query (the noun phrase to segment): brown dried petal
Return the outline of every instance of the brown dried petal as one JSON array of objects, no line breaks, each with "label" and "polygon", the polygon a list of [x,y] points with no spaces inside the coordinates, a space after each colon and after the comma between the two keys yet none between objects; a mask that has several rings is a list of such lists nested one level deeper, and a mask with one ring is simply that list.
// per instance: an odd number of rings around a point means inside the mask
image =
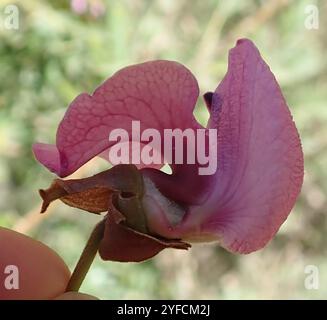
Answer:
[{"label": "brown dried petal", "polygon": [[108,204],[109,198],[112,193],[118,192],[124,195],[128,195],[132,196],[136,195],[140,197],[143,195],[143,180],[137,168],[133,165],[117,165],[117,166],[88,178],[65,180],[55,179],[48,189],[39,191],[43,201],[41,212],[45,212],[50,203],[55,200],[59,199],[68,205],[74,207],[94,213],[100,214],[99,213],[108,211],[109,203]]},{"label": "brown dried petal", "polygon": [[49,189],[39,191],[43,201],[41,213],[45,212],[50,203],[55,200],[59,199],[69,206],[74,207],[94,213],[99,214],[99,213],[107,211],[109,206],[108,202],[111,193],[116,191],[107,187],[99,186],[95,186],[91,188],[76,192],[76,189],[80,190],[85,186],[82,178],[78,181],[68,180],[62,180],[56,179],[52,184]]}]

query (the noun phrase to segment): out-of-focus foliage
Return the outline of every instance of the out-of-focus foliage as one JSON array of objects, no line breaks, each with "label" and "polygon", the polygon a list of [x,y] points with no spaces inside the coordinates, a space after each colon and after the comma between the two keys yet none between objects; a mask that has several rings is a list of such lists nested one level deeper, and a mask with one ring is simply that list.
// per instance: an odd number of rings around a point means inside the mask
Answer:
[{"label": "out-of-focus foliage", "polygon": [[[326,168],[327,158],[327,9],[325,1],[291,0],[208,1],[168,0],[153,1],[145,0],[89,0],[89,11],[80,15],[70,7],[70,1],[50,1],[32,0],[10,1],[0,0],[0,224],[26,233],[44,242],[56,250],[72,269],[90,232],[98,217],[67,207],[60,203],[52,205],[48,213],[40,218],[37,214],[40,204],[37,189],[47,187],[54,176],[35,162],[30,147],[34,141],[54,142],[57,125],[71,100],[82,91],[91,92],[109,76],[123,66],[157,58],[177,60],[188,66],[197,77],[202,93],[214,89],[226,71],[227,50],[233,46],[237,38],[248,37],[255,41],[281,85],[301,135],[305,157],[305,180],[302,193],[292,213],[274,240],[262,251],[246,256],[233,256],[216,245],[195,246],[187,253],[167,250],[151,260],[140,264],[105,263],[97,259],[81,290],[105,298],[291,298],[325,298],[327,294],[327,240],[326,236],[327,174]],[[7,30],[4,25],[6,5],[13,2],[19,7],[19,30]],[[320,268],[319,290],[307,290],[304,285],[307,264]],[[316,4],[319,11],[319,30],[305,29],[306,6]],[[107,166],[99,159],[79,171],[78,176],[88,176]],[[203,123],[206,116],[203,102],[199,100],[197,114]]]}]

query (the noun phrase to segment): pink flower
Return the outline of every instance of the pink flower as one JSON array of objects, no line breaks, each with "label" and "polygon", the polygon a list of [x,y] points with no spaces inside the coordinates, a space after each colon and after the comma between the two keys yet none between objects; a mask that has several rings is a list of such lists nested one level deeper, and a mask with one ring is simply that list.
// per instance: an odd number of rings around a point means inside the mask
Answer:
[{"label": "pink flower", "polygon": [[[194,242],[218,241],[220,245],[232,252],[247,253],[263,248],[273,237],[289,214],[301,189],[303,177],[303,157],[300,140],[289,110],[276,80],[255,46],[250,40],[241,39],[230,52],[227,74],[214,92],[205,94],[204,99],[211,114],[206,129],[217,128],[217,171],[210,175],[199,175],[199,164],[173,164],[171,176],[153,168],[145,168],[138,170],[134,166],[123,165],[90,178],[78,180],[56,180],[50,189],[41,192],[44,202],[44,210],[51,201],[58,198],[71,205],[96,213],[109,210],[103,242],[99,253],[106,259],[124,261],[139,261],[151,257],[166,247],[186,249],[189,245],[183,241]],[[152,61],[122,69],[106,81],[91,95],[83,93],[72,102],[58,128],[56,145],[36,144],[32,148],[38,161],[61,177],[66,177],[96,156],[108,157],[108,151],[115,144],[107,139],[112,129],[121,128],[131,133],[131,120],[140,120],[142,130],[153,127],[163,134],[164,129],[202,129],[193,116],[193,110],[199,94],[198,84],[191,72],[179,63],[168,61]],[[124,250],[130,254],[120,254]],[[115,242],[118,247],[114,251]]]},{"label": "pink flower", "polygon": [[80,15],[86,13],[88,5],[87,0],[71,0],[71,7],[74,12]]},{"label": "pink flower", "polygon": [[72,11],[79,15],[81,15],[85,14],[89,12],[90,13],[92,17],[97,18],[103,15],[104,15],[105,11],[106,10],[105,5],[102,1],[103,0],[71,0],[71,7]]}]

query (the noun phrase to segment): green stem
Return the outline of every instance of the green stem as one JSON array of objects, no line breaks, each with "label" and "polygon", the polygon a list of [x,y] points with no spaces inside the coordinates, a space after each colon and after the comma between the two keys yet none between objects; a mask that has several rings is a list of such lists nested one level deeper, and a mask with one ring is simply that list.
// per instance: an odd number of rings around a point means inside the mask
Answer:
[{"label": "green stem", "polygon": [[77,264],[71,276],[66,288],[66,292],[73,291],[78,291],[97,253],[99,245],[103,237],[104,230],[105,226],[105,219],[96,225],[91,234],[89,238]]}]

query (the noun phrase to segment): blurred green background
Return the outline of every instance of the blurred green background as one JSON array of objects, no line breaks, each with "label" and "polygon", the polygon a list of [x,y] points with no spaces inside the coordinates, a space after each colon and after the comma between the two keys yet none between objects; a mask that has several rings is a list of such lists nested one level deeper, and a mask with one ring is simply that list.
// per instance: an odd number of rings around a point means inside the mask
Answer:
[{"label": "blurred green background", "polygon": [[[266,1],[252,0],[246,1],[128,0],[110,1],[93,0],[75,1],[75,7],[68,1],[0,1],[0,225],[23,232],[42,241],[57,251],[72,270],[89,234],[98,217],[58,203],[53,204],[47,214],[39,216],[40,201],[37,190],[48,186],[54,176],[34,160],[31,150],[32,142],[39,141],[53,143],[57,126],[71,100],[82,91],[91,92],[112,73],[127,65],[158,58],[176,60],[190,68],[198,80],[202,93],[215,89],[226,70],[228,49],[233,47],[238,37],[249,37],[256,43],[281,85],[301,135],[305,157],[305,180],[301,195],[292,213],[274,240],[264,250],[245,256],[232,255],[216,245],[195,245],[189,253],[167,250],[151,260],[140,264],[126,264],[103,262],[97,258],[82,287],[82,291],[107,299],[174,299],[203,299],[327,298],[327,240],[326,236],[327,172],[327,58],[327,2],[303,0]],[[5,26],[5,6],[14,3],[19,7],[19,30],[8,30]],[[319,290],[309,290],[304,287],[306,265],[313,265],[319,268]],[[315,4],[319,11],[319,29],[310,30],[305,27],[306,7]],[[108,166],[103,160],[96,160],[77,173],[77,177],[88,176]],[[201,122],[205,122],[206,115],[203,102],[199,100],[197,114]]]}]

